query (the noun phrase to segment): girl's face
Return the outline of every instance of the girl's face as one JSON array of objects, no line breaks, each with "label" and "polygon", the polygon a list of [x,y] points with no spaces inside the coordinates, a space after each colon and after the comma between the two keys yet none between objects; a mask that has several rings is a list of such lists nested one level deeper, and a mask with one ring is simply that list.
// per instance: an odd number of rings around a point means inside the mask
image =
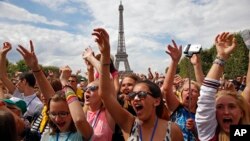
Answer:
[{"label": "girl's face", "polygon": [[71,117],[67,102],[62,100],[60,101],[51,101],[50,103],[50,107],[49,116],[53,123],[57,126],[60,131],[61,132],[65,132],[69,131],[70,126],[72,121],[72,117]]},{"label": "girl's face", "polygon": [[135,81],[135,80],[129,77],[125,77],[122,82],[121,86],[120,91],[122,94],[126,94],[126,95],[131,92],[132,92],[134,86],[136,82]]},{"label": "girl's face", "polygon": [[156,107],[157,106],[160,104],[160,100],[155,98],[151,96],[152,94],[149,89],[147,85],[142,83],[136,85],[135,86],[132,93],[129,94],[130,99],[134,110],[135,110],[136,113],[138,118],[143,121],[148,120],[153,114],[151,113],[155,113]]},{"label": "girl's face", "polygon": [[189,94],[189,85],[190,84],[186,83],[183,85],[182,98],[183,104],[187,109],[189,106],[189,100],[191,100],[191,104],[190,106],[191,108],[196,107],[199,95],[199,91],[195,85],[193,84],[191,84],[191,94]]},{"label": "girl's face", "polygon": [[100,102],[101,100],[101,98],[98,94],[98,85],[95,83],[90,83],[85,89],[85,95],[84,93],[85,103],[87,105],[91,105],[95,104],[94,105]]},{"label": "girl's face", "polygon": [[229,95],[224,95],[217,98],[216,103],[216,116],[218,123],[220,126],[220,127],[224,132],[229,133],[230,127],[230,125],[235,125],[239,124],[239,122],[242,116],[243,116],[243,112],[242,111],[238,105],[235,98]]}]

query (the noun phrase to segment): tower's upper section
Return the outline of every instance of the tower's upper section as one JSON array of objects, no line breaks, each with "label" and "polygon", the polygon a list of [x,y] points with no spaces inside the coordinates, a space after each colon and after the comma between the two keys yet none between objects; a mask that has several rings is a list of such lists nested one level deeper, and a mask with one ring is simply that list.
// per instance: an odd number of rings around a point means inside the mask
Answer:
[{"label": "tower's upper section", "polygon": [[123,2],[120,2],[119,9],[119,11],[123,11],[124,9],[122,3]]}]

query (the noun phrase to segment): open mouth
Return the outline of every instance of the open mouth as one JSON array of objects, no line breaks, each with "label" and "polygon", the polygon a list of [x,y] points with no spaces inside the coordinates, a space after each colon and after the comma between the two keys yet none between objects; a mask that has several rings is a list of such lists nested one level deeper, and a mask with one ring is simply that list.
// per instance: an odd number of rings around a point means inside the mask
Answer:
[{"label": "open mouth", "polygon": [[56,123],[56,125],[60,128],[62,128],[65,124],[65,122],[60,122],[62,123]]},{"label": "open mouth", "polygon": [[224,118],[223,121],[223,123],[228,124],[232,124],[232,122],[233,122],[231,118]]},{"label": "open mouth", "polygon": [[85,100],[89,100],[90,96],[91,95],[86,95],[85,98]]},{"label": "open mouth", "polygon": [[135,107],[134,105],[136,112],[140,112],[143,108],[144,107],[140,104],[135,104]]}]

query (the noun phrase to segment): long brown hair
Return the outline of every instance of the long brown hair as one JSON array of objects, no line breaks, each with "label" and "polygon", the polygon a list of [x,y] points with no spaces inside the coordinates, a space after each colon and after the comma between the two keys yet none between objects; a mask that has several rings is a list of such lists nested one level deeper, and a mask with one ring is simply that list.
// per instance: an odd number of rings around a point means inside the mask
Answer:
[{"label": "long brown hair", "polygon": [[10,112],[2,110],[0,110],[0,129],[1,139],[7,141],[7,140],[10,141],[16,141],[18,136],[17,134],[17,130],[15,121],[14,117]]},{"label": "long brown hair", "polygon": [[[65,93],[64,91],[57,91],[59,92],[55,92],[57,93],[49,99],[48,106],[48,111],[50,111],[50,105],[51,101],[56,102],[62,101],[66,102]],[[52,135],[54,135],[56,133],[60,132],[59,128],[55,125],[51,119],[49,117],[48,124],[49,122],[49,127],[53,130],[49,133]],[[71,118],[70,130],[71,132],[75,132],[77,131],[73,121]]]}]

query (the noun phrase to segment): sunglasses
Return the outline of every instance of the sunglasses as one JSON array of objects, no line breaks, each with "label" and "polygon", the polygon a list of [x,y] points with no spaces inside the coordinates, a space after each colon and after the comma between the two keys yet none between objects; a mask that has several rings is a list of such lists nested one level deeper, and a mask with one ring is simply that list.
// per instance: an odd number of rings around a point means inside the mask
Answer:
[{"label": "sunglasses", "polygon": [[143,91],[138,91],[140,92],[132,92],[128,94],[129,101],[130,100],[134,100],[134,99],[137,95],[140,100],[141,100],[146,98],[148,94],[149,95],[152,95],[152,93]]},{"label": "sunglasses", "polygon": [[67,117],[70,113],[65,111],[63,112],[56,113],[50,112],[48,112],[49,117],[55,119],[58,115],[58,117],[63,118]]},{"label": "sunglasses", "polygon": [[163,81],[157,81],[156,84],[158,85],[162,85],[163,83]]},{"label": "sunglasses", "polygon": [[93,92],[94,91],[98,89],[98,86],[87,86],[89,87],[85,87],[84,90],[85,92],[88,91],[88,90]]}]

